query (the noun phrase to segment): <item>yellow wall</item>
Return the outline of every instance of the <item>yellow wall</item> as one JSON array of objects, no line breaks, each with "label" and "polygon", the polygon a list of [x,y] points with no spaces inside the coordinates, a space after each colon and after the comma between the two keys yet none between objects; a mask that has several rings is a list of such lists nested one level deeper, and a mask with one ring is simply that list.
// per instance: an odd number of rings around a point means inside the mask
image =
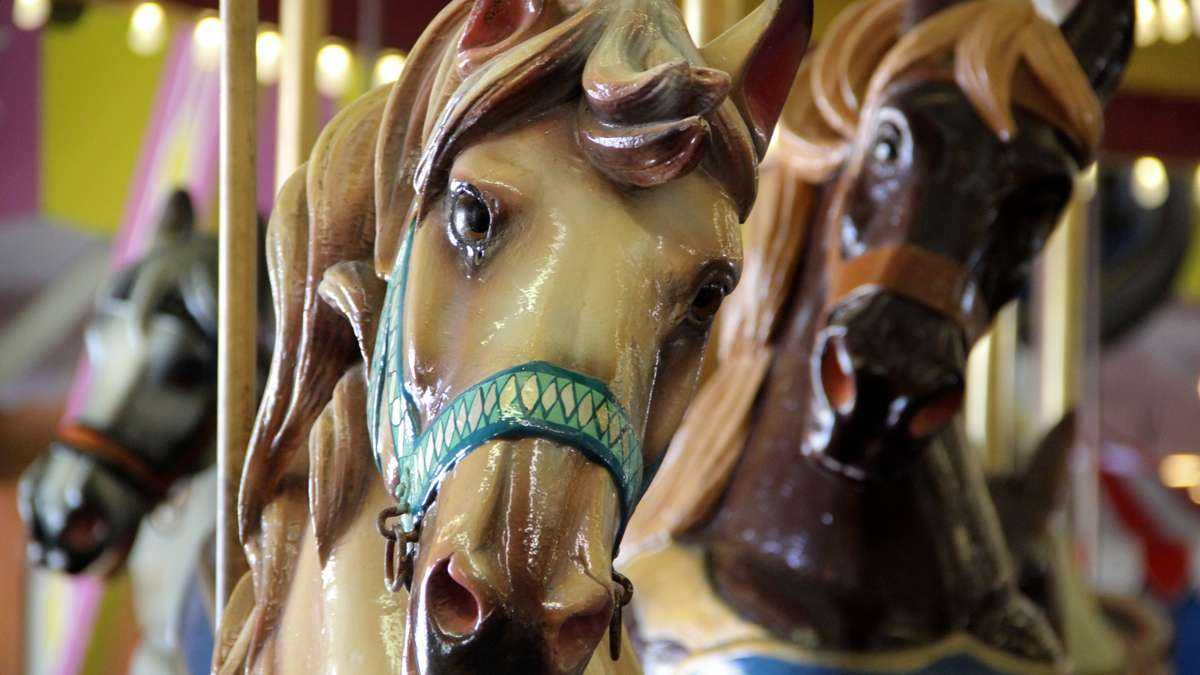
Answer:
[{"label": "yellow wall", "polygon": [[105,233],[115,232],[119,225],[164,62],[164,56],[139,57],[127,47],[126,36],[130,5],[97,3],[89,5],[80,21],[70,26],[46,28],[43,41],[42,106],[42,208],[48,216],[66,220],[84,229]]}]

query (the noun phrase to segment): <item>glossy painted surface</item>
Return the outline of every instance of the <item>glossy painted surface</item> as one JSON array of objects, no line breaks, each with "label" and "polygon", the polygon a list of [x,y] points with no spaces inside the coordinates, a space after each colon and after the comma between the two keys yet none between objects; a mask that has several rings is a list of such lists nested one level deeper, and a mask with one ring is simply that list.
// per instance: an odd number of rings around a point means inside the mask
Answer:
[{"label": "glossy painted surface", "polygon": [[[884,85],[875,77],[857,129],[845,130],[842,160],[819,185],[804,185],[799,175],[816,164],[805,152],[819,138],[785,135],[781,158],[766,182],[781,181],[783,194],[815,189],[808,212],[779,211],[806,235],[795,276],[768,347],[771,361],[751,411],[736,467],[704,521],[681,538],[702,550],[709,581],[720,601],[777,639],[825,654],[880,655],[933,643],[963,633],[985,646],[1051,669],[1063,663],[1061,645],[1048,619],[1049,606],[1038,607],[1018,590],[1015,568],[977,460],[967,449],[955,419],[960,405],[965,355],[998,310],[1026,284],[1030,264],[1070,198],[1073,177],[1093,149],[1082,144],[1099,134],[1069,125],[1039,102],[1016,96],[1011,115],[1017,133],[1005,132],[1003,120],[967,96],[960,69],[957,83],[948,62],[937,58],[910,67]],[[1062,30],[1085,70],[1062,76],[1103,96],[1112,91],[1128,52],[1130,2],[1083,3]],[[670,617],[686,622],[687,608],[661,614],[660,639],[647,650],[671,664],[689,651],[670,638]],[[869,3],[905,12],[901,32],[957,2]],[[889,250],[902,254],[878,256],[852,280],[842,279],[850,262]],[[778,255],[765,248],[747,251],[747,269]],[[817,125],[785,113],[790,133],[800,135]],[[849,106],[843,90],[834,89],[828,106]],[[856,58],[872,49],[887,51],[866,39]],[[920,287],[949,280],[936,294]]]},{"label": "glossy painted surface", "polygon": [[[611,565],[622,519],[622,490],[577,434],[547,434],[525,427],[474,438],[439,484],[418,524],[410,595],[383,588],[383,552],[376,518],[405,479],[404,448],[395,448],[391,409],[367,422],[366,374],[387,355],[377,349],[386,285],[404,277],[403,317],[390,317],[399,331],[383,342],[407,403],[398,421],[423,428],[453,411],[456,399],[499,372],[536,362],[586,378],[623,407],[622,423],[650,466],[662,456],[692,395],[712,317],[738,278],[741,259],[739,224],[754,200],[756,169],[807,41],[810,3],[772,0],[727,39],[700,50],[692,44],[675,3],[659,0],[596,3],[459,0],[434,21],[396,86],[367,94],[330,123],[309,161],[282,189],[267,240],[281,323],[273,373],[248,456],[240,503],[241,530],[253,572],[235,592],[216,652],[223,671],[329,669],[361,661],[387,672],[579,672],[632,665],[591,655],[619,612],[624,590]],[[529,415],[554,392],[521,390]],[[380,487],[370,460],[374,444],[384,480]],[[406,273],[398,256],[408,240]]]}]

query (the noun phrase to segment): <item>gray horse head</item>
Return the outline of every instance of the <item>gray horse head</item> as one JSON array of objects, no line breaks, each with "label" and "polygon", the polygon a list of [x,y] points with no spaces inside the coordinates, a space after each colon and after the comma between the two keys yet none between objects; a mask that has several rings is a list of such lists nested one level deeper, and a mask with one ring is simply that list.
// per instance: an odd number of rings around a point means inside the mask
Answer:
[{"label": "gray horse head", "polygon": [[170,196],[161,218],[156,239],[146,255],[102,284],[86,334],[86,346],[91,372],[81,409],[61,426],[56,441],[23,475],[18,496],[29,534],[27,554],[30,561],[59,571],[107,573],[121,566],[142,518],[164,499],[173,484],[213,463],[213,425],[216,407],[218,247],[215,238],[195,229],[191,199],[181,190]]}]

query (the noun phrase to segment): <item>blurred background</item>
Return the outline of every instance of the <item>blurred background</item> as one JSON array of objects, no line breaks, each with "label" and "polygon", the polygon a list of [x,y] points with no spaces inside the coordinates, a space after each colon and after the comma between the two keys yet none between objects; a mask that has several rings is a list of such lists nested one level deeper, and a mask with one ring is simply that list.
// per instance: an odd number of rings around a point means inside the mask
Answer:
[{"label": "blurred background", "polygon": [[[1200,0],[1138,0],[1137,50],[1120,93],[1108,108],[1103,159],[1082,176],[1071,213],[1040,263],[1037,280],[972,356],[967,429],[991,475],[1016,471],[1041,433],[1070,409],[1078,409],[1080,424],[1072,469],[1070,507],[1064,516],[1073,535],[1073,552],[1087,579],[1105,591],[1148,598],[1170,613],[1177,626],[1178,673],[1200,673],[1200,611],[1195,597],[1200,565],[1200,198]],[[218,64],[222,33],[214,1],[166,2],[0,0],[0,446],[0,561],[0,673],[125,673],[138,638],[128,578],[71,577],[26,568],[23,526],[15,508],[16,478],[49,445],[60,419],[78,405],[88,373],[81,332],[102,281],[146,251],[165,197],[177,185],[189,189],[199,227],[215,230],[218,157]],[[319,18],[306,26],[311,59],[304,74],[317,126],[368,88],[397,79],[416,36],[445,3],[438,0],[283,0],[307,6]],[[259,92],[258,205],[268,215],[275,190],[280,63],[289,45],[279,30],[280,2],[261,2],[257,43]],[[818,34],[848,1],[818,1]],[[708,36],[719,17],[701,16],[685,6],[694,34]],[[728,0],[731,14],[757,3]]]}]

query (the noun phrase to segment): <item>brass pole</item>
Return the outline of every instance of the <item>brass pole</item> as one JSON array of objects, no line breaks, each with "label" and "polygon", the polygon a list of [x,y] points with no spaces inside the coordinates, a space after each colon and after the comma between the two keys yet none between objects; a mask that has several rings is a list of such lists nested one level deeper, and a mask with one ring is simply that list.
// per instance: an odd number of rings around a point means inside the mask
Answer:
[{"label": "brass pole", "polygon": [[315,76],[316,55],[328,21],[328,0],[280,0],[280,28],[283,44],[278,91],[275,189],[276,193],[299,165],[306,161],[318,134],[319,97],[316,89]]},{"label": "brass pole", "polygon": [[237,497],[243,461],[256,408],[257,252],[256,174],[256,64],[255,43],[258,15],[257,3],[250,0],[220,0],[220,14],[224,33],[221,61],[219,235],[219,289],[217,451],[219,476],[216,553],[216,625],[220,625],[221,611],[232,589],[247,568],[237,531]]},{"label": "brass pole", "polygon": [[[1088,248],[1087,225],[1088,203],[1083,197],[1086,190],[1077,184],[1074,197],[1058,229],[1047,243],[1044,261],[1040,315],[1040,393],[1041,427],[1048,430],[1077,405],[1080,395],[1086,316],[1085,307]],[[1099,504],[1097,466],[1094,454],[1073,452],[1070,462],[1070,528],[1074,544],[1089,568],[1094,569],[1098,547],[1098,525],[1096,521]],[[1077,425],[1083,420],[1077,416]]]},{"label": "brass pole", "polygon": [[967,366],[966,398],[966,426],[970,447],[981,455],[988,475],[1007,475],[1017,468],[1017,432],[1016,363],[1017,357],[1019,304],[1015,301],[1005,306],[997,315],[990,331],[972,352]]}]

